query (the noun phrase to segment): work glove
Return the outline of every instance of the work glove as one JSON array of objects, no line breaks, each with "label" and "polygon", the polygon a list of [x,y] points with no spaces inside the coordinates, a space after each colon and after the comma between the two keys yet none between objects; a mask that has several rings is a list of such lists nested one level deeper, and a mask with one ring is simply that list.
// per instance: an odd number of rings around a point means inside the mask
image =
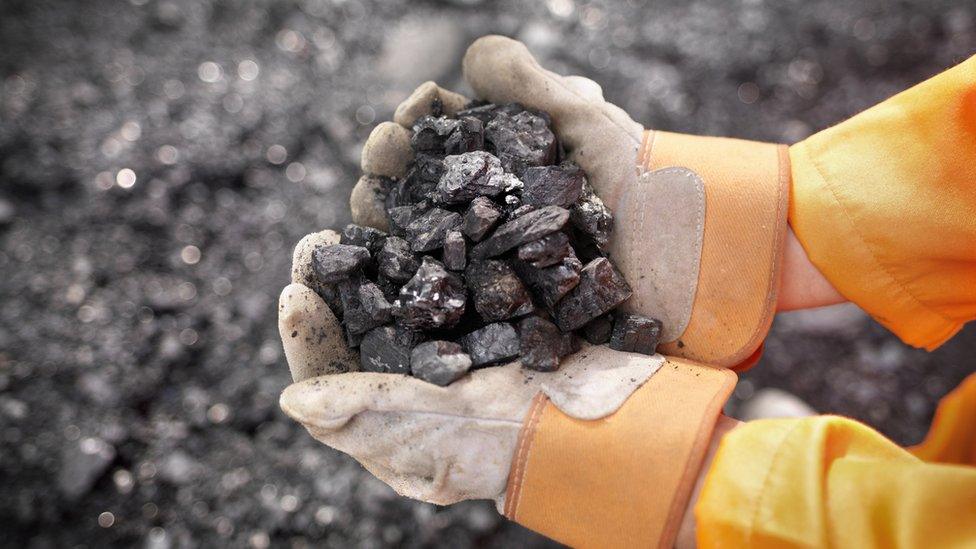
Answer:
[{"label": "work glove", "polygon": [[[399,374],[360,372],[358,352],[347,347],[340,324],[325,301],[333,292],[312,273],[311,253],[317,246],[337,243],[340,235],[328,230],[308,235],[295,247],[291,283],[282,292],[279,304],[279,329],[294,382],[281,395],[281,408],[321,442],[348,454],[402,495],[439,505],[470,499],[491,499],[505,516],[570,545],[633,546],[658,540],[663,547],[672,545],[719,413],[734,384],[735,374],[683,359],[618,352],[603,346],[587,346],[563,359],[559,371],[544,373],[522,369],[519,363],[475,370],[445,388]],[[501,102],[515,100],[553,113],[556,132],[617,216],[611,253],[618,265],[627,266],[640,312],[667,305],[667,292],[694,296],[699,260],[666,262],[665,251],[696,258],[702,246],[705,202],[701,176],[688,168],[674,167],[652,173],[636,164],[642,128],[602,99],[598,85],[586,79],[543,74],[562,83],[592,124],[572,123],[566,107],[497,94],[474,76],[485,61],[479,54],[488,43],[500,56],[509,45],[525,53],[520,44],[494,37],[476,42],[465,58],[465,73],[480,97]],[[467,106],[468,99],[427,82],[396,109],[393,122],[381,123],[371,134],[362,152],[363,174],[351,197],[353,221],[387,231],[384,201],[390,179],[404,175],[413,155],[409,143],[413,121],[436,108],[450,115]],[[605,153],[617,159],[592,160],[582,137],[596,132]],[[627,195],[647,206],[641,216],[619,213]],[[619,176],[642,188],[634,197],[618,189]],[[656,245],[647,245],[644,237],[626,227],[637,219]],[[611,116],[627,128],[608,129],[606,117]],[[646,261],[645,268],[621,258],[626,255]],[[544,89],[550,85],[529,79],[526,84]],[[656,269],[668,269],[669,276],[655,278]],[[620,170],[612,164],[624,162],[630,169]],[[663,202],[642,198],[651,192]],[[611,137],[621,148],[609,147]]]},{"label": "work glove", "polygon": [[[719,414],[735,383],[735,373],[675,359],[614,351],[605,346],[586,346],[564,359],[558,372],[539,372],[523,369],[519,362],[475,370],[444,388],[403,374],[360,372],[358,354],[347,347],[338,320],[317,292],[297,281],[282,290],[279,305],[279,330],[294,383],[282,391],[280,408],[321,442],[351,456],[401,495],[436,504],[447,504],[470,499],[491,499],[504,516],[571,546],[622,547],[651,544],[672,547]],[[338,242],[337,233],[325,231],[307,236],[296,248],[293,279],[303,280],[313,246]]]},{"label": "work glove", "polygon": [[[635,292],[622,309],[662,320],[662,352],[722,367],[748,367],[757,359],[774,314],[787,224],[790,172],[786,146],[723,138],[691,136],[645,129],[621,109],[605,101],[599,84],[579,76],[561,76],[543,69],[520,42],[499,36],[486,36],[474,42],[463,59],[464,76],[478,98],[497,103],[515,102],[550,113],[554,131],[565,147],[569,159],[581,165],[593,187],[615,216],[609,253]],[[376,176],[399,177],[413,156],[409,146],[410,128],[417,117],[429,113],[435,98],[449,115],[464,107],[467,99],[428,82],[395,111],[394,121],[378,125],[364,146],[362,167],[365,174],[352,193],[351,206],[355,223],[386,229],[381,180]]]}]

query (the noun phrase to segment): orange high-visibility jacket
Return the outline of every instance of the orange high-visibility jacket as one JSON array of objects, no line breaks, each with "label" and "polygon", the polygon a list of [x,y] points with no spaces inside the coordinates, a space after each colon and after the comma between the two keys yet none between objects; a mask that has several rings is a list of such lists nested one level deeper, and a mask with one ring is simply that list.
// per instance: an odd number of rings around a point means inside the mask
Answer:
[{"label": "orange high-visibility jacket", "polygon": [[[911,345],[932,350],[976,317],[976,56],[840,124],[790,147],[793,180],[790,223],[811,259],[839,291]],[[923,444],[906,451],[857,421],[833,416],[748,422],[724,437],[712,464],[695,510],[698,545],[705,547],[976,547],[976,376],[972,376],[941,402],[932,429]]]}]

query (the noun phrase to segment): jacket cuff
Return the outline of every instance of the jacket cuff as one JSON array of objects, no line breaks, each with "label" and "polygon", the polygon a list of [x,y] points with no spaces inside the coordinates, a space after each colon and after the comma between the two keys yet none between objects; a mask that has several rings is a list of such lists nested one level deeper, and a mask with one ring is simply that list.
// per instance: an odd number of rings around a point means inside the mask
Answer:
[{"label": "jacket cuff", "polygon": [[823,169],[824,162],[812,137],[789,148],[794,179],[788,220],[811,261],[844,297],[860,306],[877,321],[893,332],[907,344],[932,350],[950,338],[964,325],[947,318],[921,301],[892,274],[892,268],[881,260],[878,247],[885,245],[867,237],[865,232],[878,233],[872,216],[878,216],[878,208],[897,207],[879,200],[877,204],[865,203],[846,191],[842,182],[833,181]]},{"label": "jacket cuff", "polygon": [[661,368],[612,415],[596,421],[577,420],[562,413],[542,395],[537,396],[523,426],[513,460],[504,504],[504,516],[565,544],[576,547],[672,546],[707,449],[718,417],[735,384],[736,375],[728,370],[713,368],[670,357]]}]

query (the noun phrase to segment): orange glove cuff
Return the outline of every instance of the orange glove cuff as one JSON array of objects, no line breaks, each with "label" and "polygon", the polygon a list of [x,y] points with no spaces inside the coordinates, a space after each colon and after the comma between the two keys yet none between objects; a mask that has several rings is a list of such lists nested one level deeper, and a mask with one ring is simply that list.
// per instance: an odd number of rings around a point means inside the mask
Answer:
[{"label": "orange glove cuff", "polygon": [[719,366],[744,369],[755,362],[774,315],[786,232],[790,182],[790,167],[787,146],[726,138],[695,136],[647,130],[637,159],[641,166],[649,170],[678,166],[689,168],[703,179],[705,191],[705,219],[698,284],[687,328],[681,336],[661,347],[661,352]]},{"label": "orange glove cuff", "polygon": [[511,468],[504,510],[505,517],[573,547],[595,547],[672,546],[719,414],[735,384],[736,375],[730,371],[703,366],[671,357],[616,413],[596,421],[577,420],[562,413],[541,394],[537,396],[524,424]]}]

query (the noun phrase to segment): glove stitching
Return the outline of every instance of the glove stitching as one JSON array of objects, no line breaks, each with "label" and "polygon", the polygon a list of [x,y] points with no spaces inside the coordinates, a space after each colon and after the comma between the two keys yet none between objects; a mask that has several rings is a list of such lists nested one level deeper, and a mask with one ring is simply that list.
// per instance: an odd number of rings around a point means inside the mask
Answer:
[{"label": "glove stitching", "polygon": [[513,474],[513,491],[512,498],[505,503],[511,506],[511,512],[506,514],[514,520],[517,516],[518,509],[520,501],[523,476],[531,449],[531,444],[530,440],[534,438],[535,429],[542,411],[549,398],[540,393],[541,396],[537,397],[529,417],[524,426],[525,436],[520,440],[518,448],[516,452],[516,468]]}]

